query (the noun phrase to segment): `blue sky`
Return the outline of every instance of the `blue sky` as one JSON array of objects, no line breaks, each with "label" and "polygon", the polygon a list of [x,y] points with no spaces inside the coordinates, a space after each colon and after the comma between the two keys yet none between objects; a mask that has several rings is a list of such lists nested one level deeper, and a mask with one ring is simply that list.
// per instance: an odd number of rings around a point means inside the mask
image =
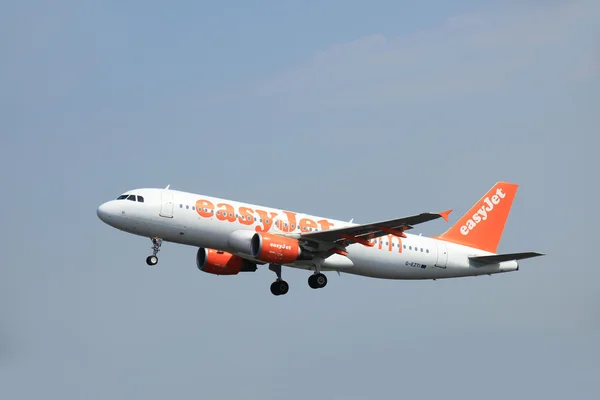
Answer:
[{"label": "blue sky", "polygon": [[[354,2],[148,2],[23,1],[0,5],[0,87],[0,169],[4,205],[1,210],[3,253],[0,281],[0,386],[5,397],[31,399],[50,394],[66,399],[120,397],[305,398],[309,396],[350,399],[381,397],[504,399],[508,396],[595,399],[600,368],[600,273],[593,256],[598,192],[595,182],[600,66],[600,7],[596,1],[548,2]],[[521,184],[498,251],[541,251],[548,256],[523,262],[519,272],[495,276],[428,282],[385,281],[330,273],[327,289],[310,290],[306,272],[284,270],[291,292],[275,299],[268,290],[275,274],[265,269],[232,277],[215,277],[196,270],[194,248],[165,243],[157,268],[144,265],[151,241],[117,232],[97,219],[96,206],[130,188],[163,186],[336,218],[364,222],[452,208],[452,223],[499,179]],[[419,227],[418,234],[435,235],[448,228],[442,220]]]}]

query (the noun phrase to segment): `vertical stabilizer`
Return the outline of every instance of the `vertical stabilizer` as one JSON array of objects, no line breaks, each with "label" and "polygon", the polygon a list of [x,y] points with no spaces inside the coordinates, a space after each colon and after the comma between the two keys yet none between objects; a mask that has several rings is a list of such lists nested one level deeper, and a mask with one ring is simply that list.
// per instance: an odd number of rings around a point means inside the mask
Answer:
[{"label": "vertical stabilizer", "polygon": [[494,253],[496,252],[498,246],[515,196],[519,185],[505,182],[499,182],[491,189],[465,214],[447,231],[436,238],[438,239],[471,247]]}]

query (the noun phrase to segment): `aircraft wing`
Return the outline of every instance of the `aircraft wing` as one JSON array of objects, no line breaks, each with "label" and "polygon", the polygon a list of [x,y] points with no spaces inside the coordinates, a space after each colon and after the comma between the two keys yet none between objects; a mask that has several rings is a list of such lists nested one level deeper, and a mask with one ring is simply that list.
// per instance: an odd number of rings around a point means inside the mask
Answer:
[{"label": "aircraft wing", "polygon": [[452,210],[448,210],[440,213],[422,213],[417,215],[373,223],[364,224],[328,230],[301,233],[300,239],[320,241],[321,242],[340,243],[354,242],[361,243],[368,246],[373,246],[367,240],[390,234],[398,236],[405,237],[403,232],[410,229],[415,225],[441,218],[448,220],[448,216]]}]

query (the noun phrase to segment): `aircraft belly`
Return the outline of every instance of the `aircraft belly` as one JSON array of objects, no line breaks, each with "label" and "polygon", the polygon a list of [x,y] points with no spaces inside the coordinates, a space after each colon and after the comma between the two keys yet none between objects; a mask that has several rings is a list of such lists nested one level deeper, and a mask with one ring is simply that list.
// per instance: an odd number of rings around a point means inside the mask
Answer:
[{"label": "aircraft belly", "polygon": [[394,279],[429,279],[440,276],[446,275],[443,271],[434,267],[435,260],[435,256],[431,254],[412,253],[406,252],[400,253],[389,251],[385,249],[369,248],[359,245],[353,245],[348,248],[349,258],[354,262],[354,267],[344,272],[377,278]]}]

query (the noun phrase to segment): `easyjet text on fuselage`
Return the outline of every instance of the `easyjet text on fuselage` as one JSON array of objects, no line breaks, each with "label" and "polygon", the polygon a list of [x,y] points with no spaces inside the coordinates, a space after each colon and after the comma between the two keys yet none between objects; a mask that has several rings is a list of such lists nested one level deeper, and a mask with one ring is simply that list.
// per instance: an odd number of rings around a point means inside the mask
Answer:
[{"label": "easyjet text on fuselage", "polygon": [[[298,230],[301,232],[307,232],[318,229],[323,230],[331,229],[334,223],[326,219],[315,220],[310,218],[298,218],[296,213],[288,211],[281,211],[282,215],[278,212],[259,209],[254,209],[243,206],[237,207],[227,202],[219,202],[216,204],[209,200],[205,199],[196,200],[196,211],[201,217],[208,218],[216,217],[219,221],[238,222],[245,225],[253,225],[259,221],[254,228],[256,232],[263,233],[269,232],[275,224],[280,231],[285,232],[291,232]],[[275,221],[278,216],[287,218]]]}]

